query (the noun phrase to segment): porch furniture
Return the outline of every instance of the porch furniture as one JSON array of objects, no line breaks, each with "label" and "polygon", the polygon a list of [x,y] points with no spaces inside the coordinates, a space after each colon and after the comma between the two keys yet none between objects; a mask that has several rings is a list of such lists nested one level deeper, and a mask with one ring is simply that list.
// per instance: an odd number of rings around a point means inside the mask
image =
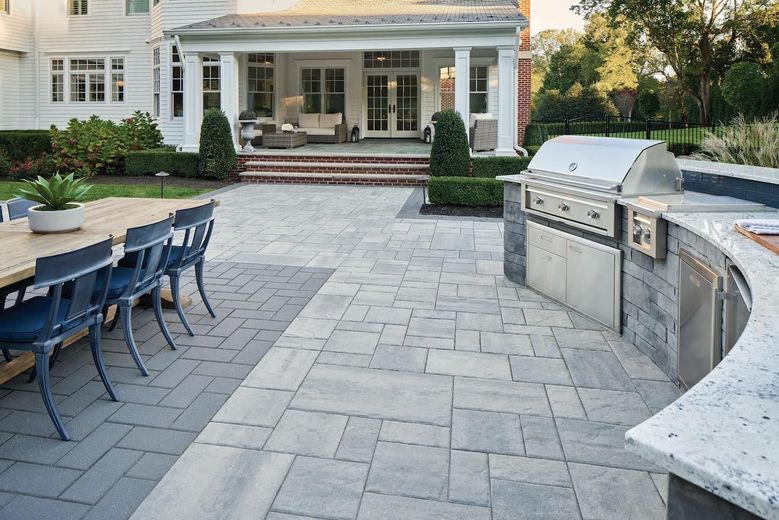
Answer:
[{"label": "porch furniture", "polygon": [[469,135],[470,137],[470,147],[472,151],[482,151],[493,150],[497,148],[498,126],[498,120],[491,114],[487,113],[485,114],[471,114],[470,129]]},{"label": "porch furniture", "polygon": [[7,206],[10,220],[14,220],[28,216],[27,215],[27,210],[32,207],[41,204],[37,202],[19,198],[14,198],[7,201]]},{"label": "porch furniture", "polygon": [[298,114],[298,130],[308,134],[308,142],[315,143],[338,144],[345,142],[347,139],[347,125],[343,120],[343,113],[328,114],[312,113],[311,114]]},{"label": "porch furniture", "polygon": [[255,146],[259,146],[263,144],[263,136],[272,133],[276,133],[278,124],[276,121],[266,121],[255,124],[254,131],[254,137],[252,140],[251,144]]},{"label": "porch furniture", "polygon": [[[112,255],[112,239],[108,238],[78,250],[36,259],[34,287],[38,289],[48,289],[48,296],[36,296],[0,312],[0,347],[28,351],[34,358],[35,374],[46,409],[61,438],[67,442],[70,437],[61,418],[52,394],[49,373],[49,354],[58,351],[67,339],[83,336],[83,331],[88,330],[92,356],[104,386],[113,401],[118,399],[103,362],[100,346],[100,331],[104,317],[102,313],[111,275]],[[71,288],[69,298],[63,298],[63,289],[67,283]]]},{"label": "porch furniture", "polygon": [[180,277],[183,272],[191,268],[195,269],[196,283],[203,302],[210,315],[215,318],[216,316],[206,295],[204,280],[204,271],[205,253],[209,243],[214,224],[213,212],[215,204],[212,200],[211,204],[175,211],[174,231],[184,231],[184,237],[181,244],[173,246],[169,261],[165,273],[169,278],[174,304],[178,314],[189,335],[194,337],[194,333],[184,313],[180,298]]},{"label": "porch furniture", "polygon": [[[130,353],[139,369],[145,377],[149,374],[138,352],[132,331],[131,318],[134,302],[144,295],[150,295],[155,317],[168,344],[175,350],[176,346],[164,321],[161,298],[162,278],[170,257],[173,234],[172,228],[174,219],[172,215],[167,218],[155,223],[128,229],[124,251],[135,259],[135,263],[132,267],[120,265],[113,269],[105,306],[116,305],[122,322],[123,334]],[[117,322],[115,318],[112,327]]]},{"label": "porch furniture", "polygon": [[[35,257],[65,253],[97,242],[112,234],[114,246],[125,241],[128,228],[140,226],[161,220],[177,210],[203,205],[207,201],[191,199],[178,200],[134,198],[107,198],[86,204],[86,220],[84,226],[79,231],[63,234],[41,235],[30,232],[25,218],[0,224],[0,291],[15,283],[35,275],[36,269]],[[5,382],[24,372],[34,366],[35,360],[33,354],[25,353],[8,362],[0,365],[0,384]],[[76,341],[81,336],[75,335],[63,343],[66,346]],[[113,309],[109,309],[107,319],[113,319]]]},{"label": "porch furniture", "polygon": [[307,133],[303,131],[300,131],[296,133],[281,133],[281,132],[265,134],[263,136],[263,147],[270,148],[283,148],[290,149],[306,145],[308,141],[307,138]]}]

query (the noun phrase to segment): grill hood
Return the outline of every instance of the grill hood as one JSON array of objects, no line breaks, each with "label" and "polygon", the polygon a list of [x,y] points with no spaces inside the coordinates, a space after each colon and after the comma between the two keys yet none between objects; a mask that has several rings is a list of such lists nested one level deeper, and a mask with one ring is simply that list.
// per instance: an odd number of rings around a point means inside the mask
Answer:
[{"label": "grill hood", "polygon": [[524,175],[529,178],[613,193],[624,197],[653,194],[667,194],[681,191],[681,172],[673,155],[668,150],[664,141],[581,136],[560,136],[545,142],[531,161]]}]

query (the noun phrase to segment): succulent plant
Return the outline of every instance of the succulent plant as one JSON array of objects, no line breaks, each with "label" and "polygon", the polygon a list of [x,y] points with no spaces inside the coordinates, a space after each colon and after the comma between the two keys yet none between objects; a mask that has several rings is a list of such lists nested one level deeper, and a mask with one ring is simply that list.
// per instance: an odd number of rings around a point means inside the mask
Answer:
[{"label": "succulent plant", "polygon": [[87,192],[91,189],[91,185],[84,184],[84,179],[75,179],[73,172],[64,178],[57,173],[48,180],[40,176],[35,180],[24,180],[26,185],[15,193],[15,197],[38,202],[44,206],[40,209],[44,211],[60,211],[70,209],[75,206],[76,202],[83,200]]}]

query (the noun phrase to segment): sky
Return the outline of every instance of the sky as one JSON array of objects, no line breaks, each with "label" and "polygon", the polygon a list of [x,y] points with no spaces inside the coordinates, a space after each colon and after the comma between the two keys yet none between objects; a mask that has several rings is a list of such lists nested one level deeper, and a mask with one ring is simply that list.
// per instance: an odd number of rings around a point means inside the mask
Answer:
[{"label": "sky", "polygon": [[547,29],[557,29],[574,28],[582,30],[583,25],[583,19],[569,10],[570,6],[577,2],[574,0],[531,0],[531,30],[532,34],[536,34],[541,31]]}]

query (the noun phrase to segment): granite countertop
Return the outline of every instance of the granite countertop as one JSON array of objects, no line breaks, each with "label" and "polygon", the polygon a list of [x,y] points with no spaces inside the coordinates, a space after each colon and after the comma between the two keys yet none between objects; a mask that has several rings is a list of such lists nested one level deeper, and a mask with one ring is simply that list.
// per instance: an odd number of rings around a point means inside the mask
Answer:
[{"label": "granite countertop", "polygon": [[685,159],[676,159],[681,170],[744,179],[771,184],[779,184],[779,175],[777,169],[772,168],[742,165]]},{"label": "granite countertop", "polygon": [[771,213],[664,213],[666,219],[700,236],[718,248],[740,268],[752,290],[753,306],[750,320],[734,348],[710,374],[668,407],[626,433],[627,449],[728,501],[764,518],[779,519],[779,256],[736,232],[733,222],[741,218],[771,218]]}]

